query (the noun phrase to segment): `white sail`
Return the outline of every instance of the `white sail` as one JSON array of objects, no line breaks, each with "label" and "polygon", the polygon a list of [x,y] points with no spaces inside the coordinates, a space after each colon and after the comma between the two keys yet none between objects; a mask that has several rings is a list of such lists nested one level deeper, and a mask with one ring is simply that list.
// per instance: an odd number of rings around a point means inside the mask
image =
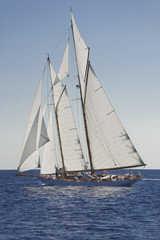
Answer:
[{"label": "white sail", "polygon": [[39,139],[37,139],[37,148],[39,148],[49,141],[49,138],[47,132],[45,123],[43,114],[42,113],[42,109],[40,108],[39,124],[38,129],[39,130],[37,136]]},{"label": "white sail", "polygon": [[62,81],[64,79],[69,76],[68,60],[69,45],[69,40],[68,40],[66,48],[64,54],[60,67],[58,74],[58,78]]},{"label": "white sail", "polygon": [[23,164],[20,165],[18,169],[20,173],[21,172],[22,172],[38,168],[39,166],[40,156],[39,149],[37,149],[37,150],[32,153],[32,154],[28,156],[23,163]]},{"label": "white sail", "polygon": [[62,90],[62,85],[63,87],[62,83],[58,77],[54,69],[53,68],[52,64],[50,63],[52,62],[49,62],[50,72],[51,80],[52,84],[52,88],[54,100],[54,104],[56,105],[61,94]]},{"label": "white sail", "polygon": [[57,113],[59,128],[60,134],[60,138],[64,160],[65,168],[66,171],[81,171],[86,169],[85,160],[84,160],[82,151],[75,123],[73,118],[72,111],[67,92],[67,90],[65,89],[57,106]]},{"label": "white sail", "polygon": [[92,158],[93,166],[95,170],[106,169],[140,166],[144,164],[133,145],[128,135],[122,125],[116,113],[106,95],[93,70],[90,65],[89,69],[85,103],[85,109],[88,131]]},{"label": "white sail", "polygon": [[72,13],[71,12],[72,25],[74,40],[76,56],[78,71],[81,86],[82,94],[82,99],[84,99],[85,85],[85,78],[87,63],[89,55],[89,49],[88,47],[81,36],[76,25],[74,18]]},{"label": "white sail", "polygon": [[47,130],[50,141],[46,144],[45,144],[43,153],[43,157],[41,163],[41,174],[48,174],[55,173],[55,166],[57,165],[56,156],[56,152],[54,139],[53,126],[53,110],[51,106],[50,112],[50,116]]},{"label": "white sail", "polygon": [[[37,150],[37,148],[45,144],[49,140],[45,130],[45,126],[44,122],[42,118],[41,109],[41,89],[43,77],[43,75],[39,83],[36,93],[32,106],[29,117],[26,129],[23,143],[22,148],[19,167],[18,166],[19,171],[22,170],[22,164],[24,164],[26,166],[24,163],[29,157],[29,156]],[[24,171],[28,170],[29,166],[27,164],[27,169],[26,170],[23,166],[23,171]],[[31,163],[30,169],[32,169],[32,165]],[[44,76],[44,71],[43,74]]]},{"label": "white sail", "polygon": [[59,70],[58,75],[56,73],[52,66],[51,62],[49,62],[50,66],[50,72],[52,84],[53,88],[51,89],[53,90],[54,102],[55,106],[56,106],[60,96],[62,92],[63,87],[62,80],[69,76],[68,60],[69,44],[69,39],[67,43],[67,44],[62,60]]}]

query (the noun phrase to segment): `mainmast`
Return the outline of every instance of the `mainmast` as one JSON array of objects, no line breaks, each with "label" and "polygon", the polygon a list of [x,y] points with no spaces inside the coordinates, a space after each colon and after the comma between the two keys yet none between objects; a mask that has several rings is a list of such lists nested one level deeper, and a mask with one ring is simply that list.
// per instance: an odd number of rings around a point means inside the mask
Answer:
[{"label": "mainmast", "polygon": [[[90,147],[88,131],[86,117],[84,106],[84,102],[83,98],[84,100],[82,93],[82,88],[80,79],[80,75],[78,65],[76,50],[75,39],[74,33],[72,19],[71,21],[71,25],[73,38],[75,53],[76,62],[78,75],[78,80],[80,92],[80,97],[81,101],[82,111],[84,123],[85,133],[86,137],[87,145],[88,152],[90,165],[91,169],[91,173],[92,175],[94,174],[94,170],[92,160],[92,156]],[[88,49],[88,53],[86,67],[85,72],[85,76],[84,80],[88,74],[88,71],[89,67],[88,69],[89,61],[88,62],[89,54],[89,47]],[[72,8],[71,10],[71,15],[72,13]]]}]

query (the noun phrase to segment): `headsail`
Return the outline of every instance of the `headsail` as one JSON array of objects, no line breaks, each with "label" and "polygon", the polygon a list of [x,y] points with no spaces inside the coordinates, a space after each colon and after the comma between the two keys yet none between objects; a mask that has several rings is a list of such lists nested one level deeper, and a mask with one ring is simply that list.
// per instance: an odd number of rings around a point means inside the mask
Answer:
[{"label": "headsail", "polygon": [[38,148],[37,150],[32,153],[19,167],[18,169],[20,173],[21,172],[26,171],[38,168],[39,167],[40,157],[40,153]]},{"label": "headsail", "polygon": [[39,125],[39,131],[37,136],[39,136],[39,141],[37,141],[37,148],[39,148],[45,144],[49,141],[49,139],[45,123],[44,118],[44,116],[42,112],[42,110],[40,107]]},{"label": "headsail", "polygon": [[[26,170],[31,169],[33,169],[31,165],[30,167],[30,155],[31,155],[36,151],[37,153],[37,149],[49,141],[46,131],[45,125],[41,112],[41,92],[42,82],[44,74],[44,71],[43,74],[38,86],[36,94],[33,102],[28,121],[25,133],[20,160],[20,163],[18,169],[20,171],[22,171],[22,166],[24,163],[25,161]],[[38,167],[38,165],[33,165],[36,167]],[[25,169],[23,166],[23,171],[25,171]],[[27,164],[28,161],[28,166]]]},{"label": "headsail", "polygon": [[87,122],[90,144],[92,154],[92,158],[93,166],[95,170],[106,169],[110,169],[123,168],[130,167],[143,166],[144,164],[136,150],[133,145],[129,137],[121,123],[115,111],[107,97],[91,66],[89,68],[87,86],[86,93],[85,106],[85,110]]}]

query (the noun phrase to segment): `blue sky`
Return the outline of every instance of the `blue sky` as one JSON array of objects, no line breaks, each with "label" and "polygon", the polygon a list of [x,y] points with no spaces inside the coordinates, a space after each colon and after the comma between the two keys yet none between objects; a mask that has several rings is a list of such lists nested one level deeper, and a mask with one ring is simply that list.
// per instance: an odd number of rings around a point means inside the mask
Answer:
[{"label": "blue sky", "polygon": [[95,71],[97,75],[104,87],[111,101],[118,113],[124,125],[127,129],[141,156],[148,168],[156,168],[160,169],[160,80],[160,1],[156,0],[42,0],[0,0],[0,93],[0,107],[1,111],[0,122],[0,169],[16,169],[19,162],[19,155],[27,119],[35,91],[42,73],[46,60],[46,53],[51,53],[70,27],[70,8],[71,6],[79,29],[85,41],[91,50],[90,58]]}]

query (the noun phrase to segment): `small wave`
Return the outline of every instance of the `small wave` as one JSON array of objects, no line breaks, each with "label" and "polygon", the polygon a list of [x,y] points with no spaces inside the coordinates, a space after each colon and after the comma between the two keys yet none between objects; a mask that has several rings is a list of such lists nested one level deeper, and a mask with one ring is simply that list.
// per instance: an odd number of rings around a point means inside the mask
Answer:
[{"label": "small wave", "polygon": [[148,178],[143,178],[143,180],[156,181],[160,181],[160,179]]}]

